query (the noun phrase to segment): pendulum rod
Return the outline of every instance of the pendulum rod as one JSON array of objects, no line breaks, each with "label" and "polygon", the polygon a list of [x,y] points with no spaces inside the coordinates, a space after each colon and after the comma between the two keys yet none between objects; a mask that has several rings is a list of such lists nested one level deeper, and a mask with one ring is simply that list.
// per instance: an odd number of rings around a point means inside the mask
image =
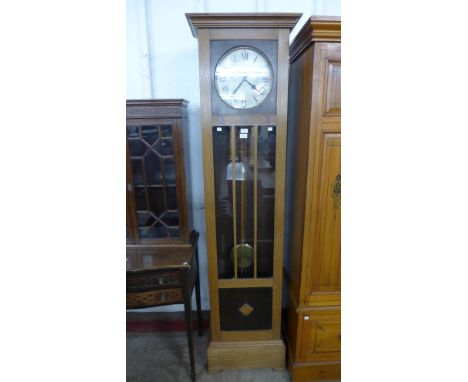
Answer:
[{"label": "pendulum rod", "polygon": [[231,129],[231,152],[232,174],[232,203],[233,209],[232,213],[233,217],[233,241],[234,247],[233,245],[234,254],[233,252],[234,268],[234,278],[237,279],[237,224],[236,217],[237,213],[236,198],[236,143],[235,145],[236,137],[236,130],[235,126],[231,126],[230,131]]},{"label": "pendulum rod", "polygon": [[254,185],[254,194],[253,198],[254,202],[254,245],[254,255],[253,253],[254,259],[254,278],[257,278],[257,176],[258,176],[257,172],[258,162],[257,154],[258,132],[258,126],[253,126],[253,143],[252,141],[253,149],[253,157],[254,177],[253,181]]},{"label": "pendulum rod", "polygon": [[[240,242],[241,244],[245,243],[245,227],[246,223],[245,218],[246,220],[245,201],[245,192],[246,174],[245,170],[243,174],[243,179],[241,182],[241,238]],[[243,138],[240,142],[242,148],[241,153],[241,157],[242,169],[244,170],[248,169],[246,168],[247,163],[246,144],[247,139]],[[243,277],[244,270],[241,265],[241,277]]]}]

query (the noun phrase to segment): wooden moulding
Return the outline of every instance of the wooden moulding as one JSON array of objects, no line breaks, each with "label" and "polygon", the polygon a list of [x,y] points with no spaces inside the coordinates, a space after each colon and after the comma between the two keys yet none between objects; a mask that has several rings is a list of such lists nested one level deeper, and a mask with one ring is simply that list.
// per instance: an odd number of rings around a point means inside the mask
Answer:
[{"label": "wooden moulding", "polygon": [[291,382],[302,382],[319,381],[333,379],[341,379],[341,364],[338,362],[326,362],[306,363],[302,364],[298,363],[290,363],[288,358],[288,366],[291,376]]},{"label": "wooden moulding", "polygon": [[219,371],[223,369],[239,369],[264,368],[285,369],[285,346],[282,340],[257,341],[224,341],[220,342],[214,341],[210,342],[207,352],[208,360],[208,371],[211,372]]},{"label": "wooden moulding", "polygon": [[131,100],[127,100],[127,119],[166,118],[181,118],[186,117],[186,112],[189,102],[183,99],[168,99],[146,100],[140,100],[135,99]]},{"label": "wooden moulding", "polygon": [[303,14],[299,13],[187,13],[186,16],[190,26],[193,36],[198,38],[198,29],[203,28],[282,28],[292,29]]},{"label": "wooden moulding", "polygon": [[314,42],[341,42],[341,17],[323,16],[312,16],[305,24],[299,32],[291,44],[290,51],[290,63],[294,62],[302,53],[306,49]]}]

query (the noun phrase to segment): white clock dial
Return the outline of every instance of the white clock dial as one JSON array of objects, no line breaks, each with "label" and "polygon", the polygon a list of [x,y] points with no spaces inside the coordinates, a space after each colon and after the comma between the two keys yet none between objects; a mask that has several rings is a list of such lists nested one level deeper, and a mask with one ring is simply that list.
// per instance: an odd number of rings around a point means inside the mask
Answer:
[{"label": "white clock dial", "polygon": [[271,92],[273,85],[273,71],[269,60],[260,52],[253,48],[247,47],[237,47],[226,53],[220,60],[216,66],[215,73],[215,85],[220,98],[230,106],[237,109],[251,109],[261,104]]}]

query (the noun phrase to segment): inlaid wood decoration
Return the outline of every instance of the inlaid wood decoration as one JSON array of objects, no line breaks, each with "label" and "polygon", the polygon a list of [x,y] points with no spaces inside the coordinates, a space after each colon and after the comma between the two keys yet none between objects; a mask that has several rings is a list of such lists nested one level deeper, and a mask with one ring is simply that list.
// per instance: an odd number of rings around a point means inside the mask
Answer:
[{"label": "inlaid wood decoration", "polygon": [[208,349],[208,369],[215,370],[230,368],[267,367],[284,368],[285,347],[281,337],[281,299],[287,118],[288,70],[288,44],[290,31],[301,15],[297,14],[186,14],[193,34],[198,38],[201,100],[201,119],[203,147],[205,199],[211,314],[211,339]]},{"label": "inlaid wood decoration", "polygon": [[341,341],[340,309],[341,303],[341,77],[341,26],[339,17],[311,17],[298,34],[291,46],[288,128],[288,157],[286,207],[286,216],[289,222],[285,232],[285,277],[289,300],[284,322],[288,350],[288,364],[293,382],[301,382],[339,378],[341,369],[340,359]]}]

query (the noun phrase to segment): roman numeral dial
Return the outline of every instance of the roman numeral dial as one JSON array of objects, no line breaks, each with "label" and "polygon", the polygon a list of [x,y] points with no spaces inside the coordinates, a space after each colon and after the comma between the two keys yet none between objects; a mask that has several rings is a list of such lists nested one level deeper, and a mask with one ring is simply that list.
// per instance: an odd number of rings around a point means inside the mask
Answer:
[{"label": "roman numeral dial", "polygon": [[273,86],[273,71],[271,63],[263,53],[256,49],[249,47],[237,47],[225,53],[219,61],[215,69],[215,82],[216,90],[221,99],[230,106],[236,109],[251,109],[261,104],[269,95]]}]

